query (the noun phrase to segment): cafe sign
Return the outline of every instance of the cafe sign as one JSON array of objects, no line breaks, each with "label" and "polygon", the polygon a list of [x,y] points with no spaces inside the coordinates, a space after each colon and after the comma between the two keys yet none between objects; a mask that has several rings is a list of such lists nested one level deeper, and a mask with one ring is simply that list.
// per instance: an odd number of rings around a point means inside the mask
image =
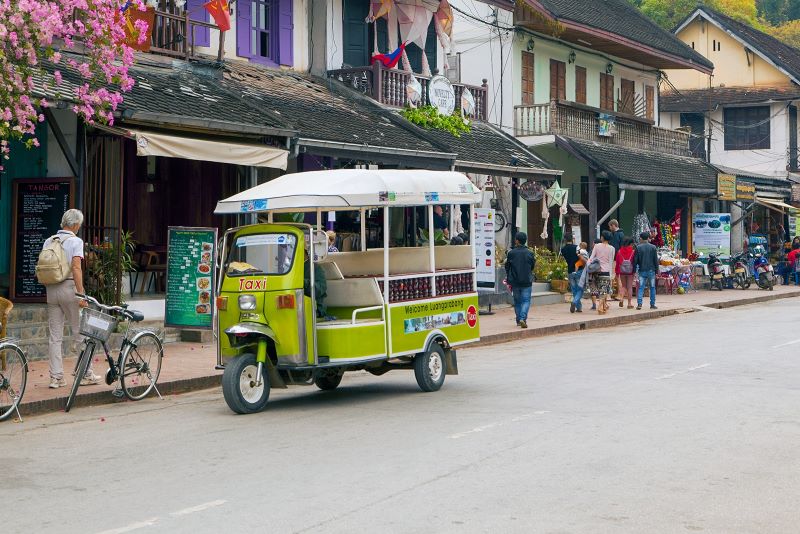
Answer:
[{"label": "cafe sign", "polygon": [[455,97],[455,92],[449,80],[440,74],[431,78],[428,88],[428,96],[430,104],[437,109],[440,114],[447,116],[452,115],[455,109],[456,98]]},{"label": "cafe sign", "polygon": [[718,199],[721,201],[733,201],[737,200],[737,180],[735,175],[730,174],[718,173]]},{"label": "cafe sign", "polygon": [[755,197],[756,189],[753,183],[737,181],[736,186],[736,199],[739,200],[754,201]]}]

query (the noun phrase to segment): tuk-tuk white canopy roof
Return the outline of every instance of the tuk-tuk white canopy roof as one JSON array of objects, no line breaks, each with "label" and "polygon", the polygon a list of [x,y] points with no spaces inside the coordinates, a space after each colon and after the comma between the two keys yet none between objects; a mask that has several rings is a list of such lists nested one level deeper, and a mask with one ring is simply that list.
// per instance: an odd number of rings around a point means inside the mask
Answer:
[{"label": "tuk-tuk white canopy roof", "polygon": [[215,214],[233,214],[267,212],[297,212],[323,210],[342,210],[381,206],[412,206],[434,204],[475,204],[481,202],[481,192],[463,173],[421,170],[379,170],[343,169],[287,174],[218,202]]}]

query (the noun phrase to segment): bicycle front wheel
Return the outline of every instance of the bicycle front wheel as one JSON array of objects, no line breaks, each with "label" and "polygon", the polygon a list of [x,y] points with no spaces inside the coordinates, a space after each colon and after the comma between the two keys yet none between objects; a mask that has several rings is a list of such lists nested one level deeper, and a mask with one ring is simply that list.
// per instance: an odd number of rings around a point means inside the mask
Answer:
[{"label": "bicycle front wheel", "polygon": [[87,342],[80,354],[76,367],[75,374],[71,390],[66,402],[65,408],[65,412],[69,412],[74,402],[77,395],[78,388],[88,369],[92,359],[95,345],[94,342]]},{"label": "bicycle front wheel", "polygon": [[19,347],[10,343],[0,344],[0,422],[10,417],[20,403],[26,387],[28,367],[25,355]]},{"label": "bicycle front wheel", "polygon": [[156,384],[160,373],[163,354],[163,348],[160,340],[153,332],[145,331],[135,335],[125,348],[122,357],[120,380],[122,389],[127,398],[134,401],[142,399],[149,394]]}]

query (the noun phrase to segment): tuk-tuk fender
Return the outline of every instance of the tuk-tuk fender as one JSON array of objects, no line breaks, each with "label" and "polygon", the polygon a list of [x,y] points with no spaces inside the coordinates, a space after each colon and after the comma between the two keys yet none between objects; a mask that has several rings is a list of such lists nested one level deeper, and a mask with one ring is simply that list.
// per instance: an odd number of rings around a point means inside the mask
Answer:
[{"label": "tuk-tuk fender", "polygon": [[259,335],[267,337],[274,341],[276,345],[279,343],[277,336],[273,330],[268,326],[257,323],[247,322],[243,322],[234,325],[225,330],[225,333],[229,335],[240,335],[244,334],[253,335]]},{"label": "tuk-tuk fender", "polygon": [[425,351],[430,350],[433,344],[438,344],[443,348],[445,355],[446,371],[445,375],[458,375],[458,371],[456,350],[452,348],[445,334],[440,330],[433,330],[428,336],[425,343]]}]

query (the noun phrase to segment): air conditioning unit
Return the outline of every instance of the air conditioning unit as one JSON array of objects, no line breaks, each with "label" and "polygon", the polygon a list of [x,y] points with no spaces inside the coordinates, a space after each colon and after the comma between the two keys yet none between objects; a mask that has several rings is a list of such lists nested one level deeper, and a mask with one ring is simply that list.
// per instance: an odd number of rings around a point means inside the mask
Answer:
[{"label": "air conditioning unit", "polygon": [[455,54],[448,54],[446,58],[448,67],[445,74],[448,80],[452,83],[461,83],[461,53],[457,53]]}]

